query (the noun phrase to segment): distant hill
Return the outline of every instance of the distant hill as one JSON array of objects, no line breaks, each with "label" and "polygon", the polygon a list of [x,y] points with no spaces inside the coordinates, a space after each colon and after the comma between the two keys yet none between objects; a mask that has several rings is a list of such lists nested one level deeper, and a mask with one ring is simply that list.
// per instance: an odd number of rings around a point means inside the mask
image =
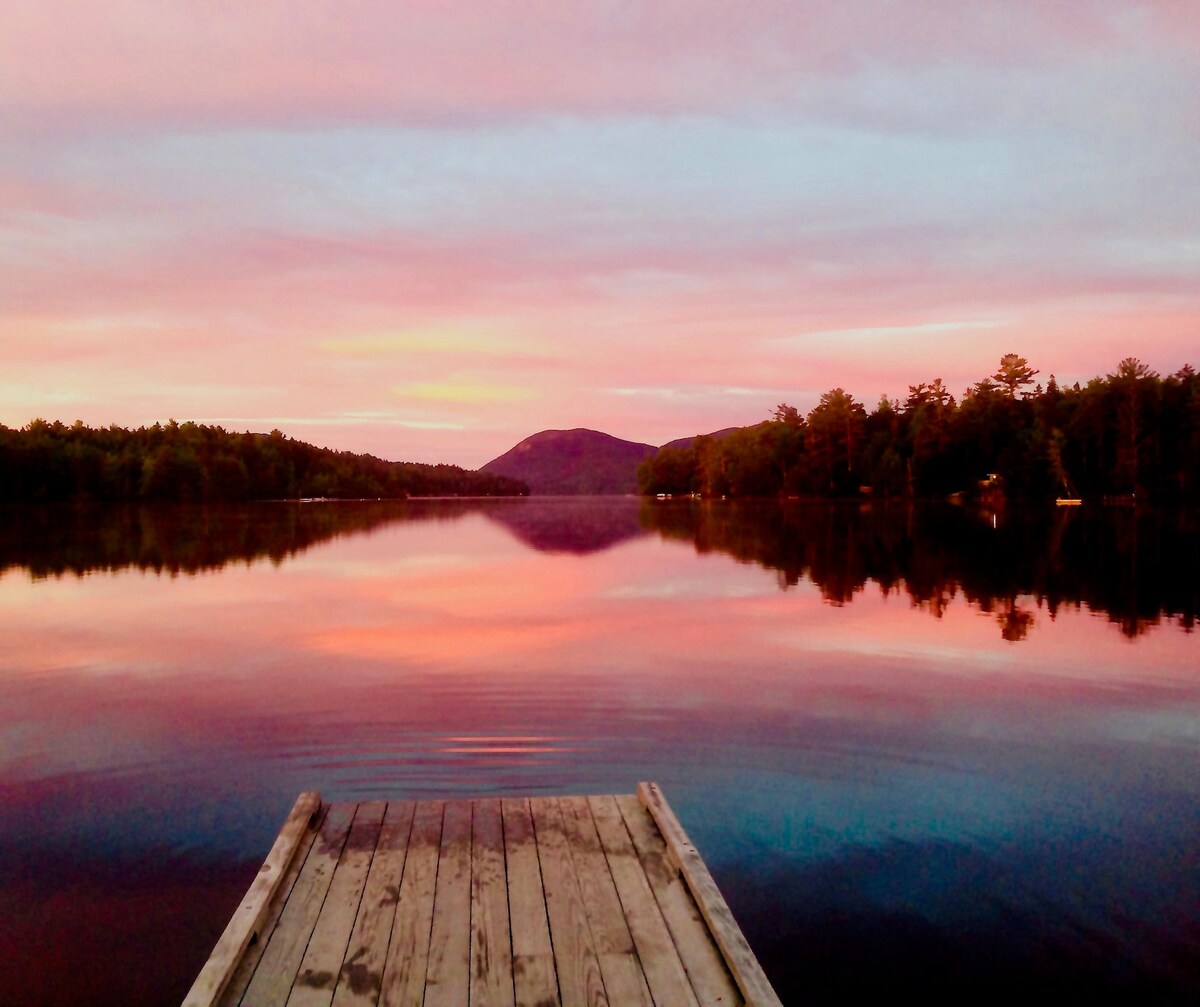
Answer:
[{"label": "distant hill", "polygon": [[652,445],[626,441],[598,431],[578,428],[570,430],[546,430],[528,437],[504,454],[482,466],[479,471],[522,481],[528,485],[531,493],[542,495],[576,495],[631,494],[637,492],[636,468],[644,458],[655,453],[658,449]]},{"label": "distant hill", "polygon": [[665,448],[678,449],[689,449],[700,436],[706,436],[714,439],[719,440],[739,430],[745,428],[739,427],[729,427],[703,435],[697,435],[689,437],[678,438],[660,446],[660,450]]}]

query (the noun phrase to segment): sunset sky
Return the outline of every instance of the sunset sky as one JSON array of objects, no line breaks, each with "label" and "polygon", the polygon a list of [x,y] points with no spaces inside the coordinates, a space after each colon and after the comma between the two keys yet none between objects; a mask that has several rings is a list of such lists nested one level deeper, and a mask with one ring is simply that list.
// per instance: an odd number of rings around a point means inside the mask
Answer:
[{"label": "sunset sky", "polygon": [[250,3],[7,0],[0,9],[0,423],[20,427],[36,416],[99,425],[194,419],[398,459],[480,465],[540,428],[586,426],[647,443],[763,419],[782,400],[806,410],[837,384],[868,404],[940,375],[957,395],[1013,350],[1061,381],[1087,380],[1134,354],[1164,374],[1200,360],[1200,5],[1192,0],[979,0],[591,3],[254,0]]}]

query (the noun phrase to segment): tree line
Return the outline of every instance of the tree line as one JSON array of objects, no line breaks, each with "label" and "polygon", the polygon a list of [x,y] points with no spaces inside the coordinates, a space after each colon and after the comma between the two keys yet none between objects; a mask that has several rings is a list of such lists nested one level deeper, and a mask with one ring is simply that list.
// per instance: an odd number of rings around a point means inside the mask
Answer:
[{"label": "tree line", "polygon": [[638,471],[639,490],[646,495],[697,493],[706,496],[787,496],[848,497],[864,495],[933,497],[990,492],[1023,499],[1124,497],[1189,502],[1200,500],[1200,379],[1189,364],[1164,379],[1136,358],[1125,358],[1111,374],[1062,387],[1051,374],[1044,386],[1033,381],[1038,372],[1018,354],[1004,354],[997,370],[954,398],[940,378],[910,386],[904,401],[883,396],[871,412],[842,388],[830,389],[807,415],[783,402],[768,421],[717,438],[700,436],[687,448],[665,448],[644,461]]},{"label": "tree line", "polygon": [[276,429],[267,434],[229,432],[218,426],[173,421],[132,430],[113,425],[105,428],[91,428],[78,421],[71,425],[37,419],[17,430],[0,425],[0,502],[229,502],[260,499],[325,498],[400,498],[415,496],[525,495],[529,488],[521,481],[449,465],[386,461],[370,455],[334,451],[289,438]]}]

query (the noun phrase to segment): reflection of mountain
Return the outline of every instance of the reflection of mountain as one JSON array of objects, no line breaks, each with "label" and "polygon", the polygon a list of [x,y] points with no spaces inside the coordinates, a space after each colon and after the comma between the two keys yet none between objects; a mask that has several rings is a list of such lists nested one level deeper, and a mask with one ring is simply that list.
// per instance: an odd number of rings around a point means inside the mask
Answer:
[{"label": "reflection of mountain", "polygon": [[1029,598],[1052,619],[1060,606],[1083,604],[1106,615],[1131,637],[1166,616],[1191,629],[1200,610],[1200,582],[1193,574],[1200,566],[1200,536],[1194,516],[1185,512],[1137,511],[1130,509],[1012,511],[994,524],[963,508],[898,506],[893,508],[826,504],[781,504],[763,501],[643,502],[640,513],[642,524],[664,536],[692,542],[699,553],[717,551],[776,570],[783,588],[809,578],[832,604],[846,603],[872,580],[886,592],[904,590],[915,604],[938,616],[958,592],[985,612],[994,613],[1005,639],[1022,640],[1039,618],[1022,599]]},{"label": "reflection of mountain", "polygon": [[276,564],[314,545],[338,536],[368,532],[397,520],[453,520],[481,507],[482,500],[422,500],[418,501],[352,501],[305,504],[290,502],[203,506],[143,505],[88,507],[17,505],[3,508],[0,520],[0,571],[12,566],[27,567],[35,577],[134,567],[172,573],[193,573],[222,567],[231,562],[268,558]]},{"label": "reflection of mountain", "polygon": [[586,554],[604,550],[629,539],[648,534],[639,521],[639,501],[634,498],[613,500],[580,497],[567,500],[548,500],[528,499],[514,500],[485,510],[486,516],[507,528],[521,542],[539,551],[559,553]]}]

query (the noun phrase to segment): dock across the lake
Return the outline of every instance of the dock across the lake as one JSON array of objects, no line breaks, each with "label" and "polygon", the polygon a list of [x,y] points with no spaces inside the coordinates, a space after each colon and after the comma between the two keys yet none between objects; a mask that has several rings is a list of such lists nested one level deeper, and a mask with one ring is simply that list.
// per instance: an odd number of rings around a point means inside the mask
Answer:
[{"label": "dock across the lake", "polygon": [[185,1000],[185,1005],[293,1005],[457,1007],[595,1007],[780,1006],[779,1002],[705,866],[656,785],[643,782],[632,795],[323,804],[318,793],[301,794],[261,869]]}]

